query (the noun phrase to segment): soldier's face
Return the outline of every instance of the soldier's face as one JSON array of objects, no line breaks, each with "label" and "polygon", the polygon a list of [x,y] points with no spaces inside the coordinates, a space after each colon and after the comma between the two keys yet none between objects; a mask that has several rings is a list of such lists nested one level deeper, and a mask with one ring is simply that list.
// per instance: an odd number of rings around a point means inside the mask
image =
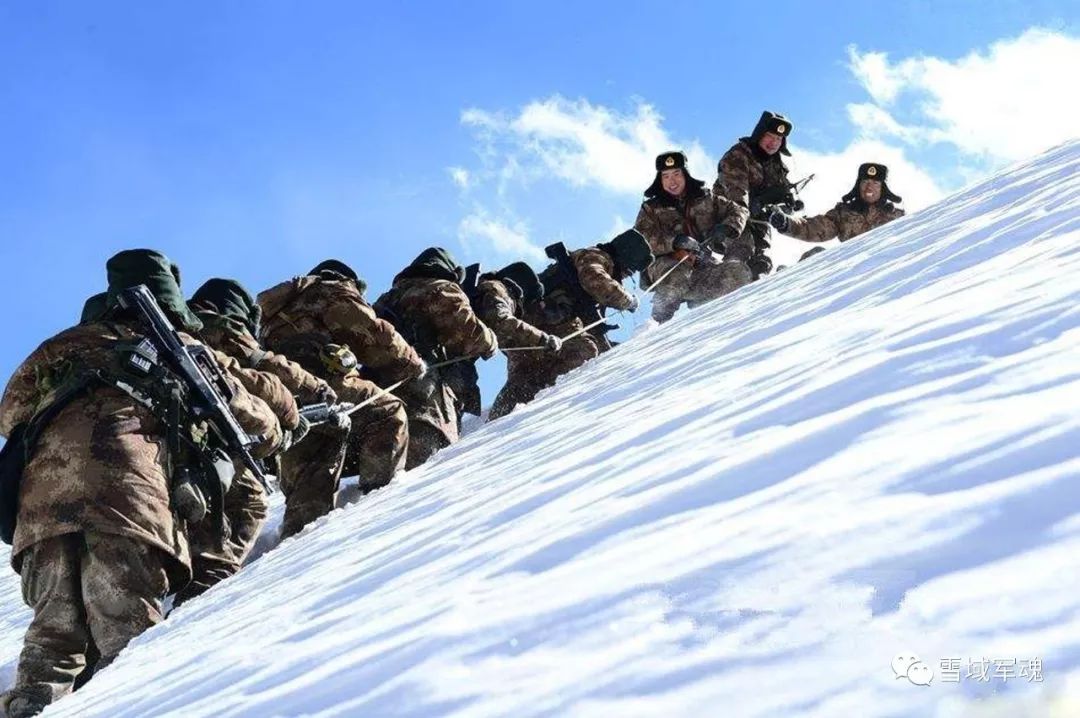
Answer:
[{"label": "soldier's face", "polygon": [[686,184],[685,178],[682,169],[672,169],[662,171],[661,176],[662,185],[665,191],[674,196],[679,196],[683,194]]},{"label": "soldier's face", "polygon": [[882,197],[882,186],[880,181],[876,180],[865,179],[860,181],[859,193],[862,200],[868,204],[874,204]]},{"label": "soldier's face", "polygon": [[765,132],[759,141],[760,148],[768,155],[773,155],[780,150],[784,139],[781,136],[771,132]]}]

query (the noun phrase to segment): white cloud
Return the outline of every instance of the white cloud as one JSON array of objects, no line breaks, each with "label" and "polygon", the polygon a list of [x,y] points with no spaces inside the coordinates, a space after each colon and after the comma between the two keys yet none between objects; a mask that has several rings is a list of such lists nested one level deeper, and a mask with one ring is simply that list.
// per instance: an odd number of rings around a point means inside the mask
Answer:
[{"label": "white cloud", "polygon": [[[886,53],[848,48],[849,67],[869,96],[846,107],[853,131],[837,152],[813,151],[793,144],[792,179],[815,173],[816,179],[802,192],[808,214],[824,212],[851,188],[859,163],[878,161],[890,166],[890,189],[903,196],[909,213],[928,205],[965,182],[975,180],[1009,161],[1027,157],[1080,134],[1080,94],[1074,90],[1074,68],[1080,67],[1080,38],[1034,28],[1015,38],[1002,40],[955,60],[921,56],[892,60]],[[679,148],[688,154],[691,173],[710,184],[715,177],[716,162],[727,143],[706,150],[697,140],[673,137],[656,107],[640,99],[627,111],[556,95],[535,100],[514,112],[465,109],[460,120],[475,136],[479,165],[462,170],[459,186],[468,185],[476,200],[486,199],[501,210],[495,213],[474,205],[458,230],[463,244],[492,251],[502,258],[522,258],[544,262],[542,251],[530,241],[528,228],[515,218],[538,210],[520,204],[531,195],[517,193],[538,179],[556,180],[568,189],[599,188],[626,200],[626,211],[618,211],[604,240],[630,225],[643,190],[653,178],[656,153]],[[576,227],[572,216],[559,215],[565,220],[552,232],[552,239],[589,237],[600,228],[592,218],[588,229]],[[794,241],[790,247],[774,245],[774,258],[785,260],[784,253],[797,257],[806,245]]]},{"label": "white cloud", "polygon": [[878,162],[889,166],[889,188],[904,199],[904,207],[909,211],[922,208],[940,199],[945,193],[929,172],[919,166],[906,156],[903,149],[873,139],[861,139],[853,142],[841,151],[834,153],[820,153],[793,145],[792,181],[813,173],[815,177],[800,194],[808,213],[815,214],[827,211],[854,185],[858,166],[864,162]]},{"label": "white cloud", "polygon": [[470,172],[466,168],[456,166],[447,168],[453,182],[462,190],[467,190],[471,185],[472,177]]},{"label": "white cloud", "polygon": [[484,146],[480,153],[482,158],[501,157],[500,179],[505,182],[515,179],[526,181],[539,177],[556,177],[573,186],[595,186],[621,194],[640,195],[654,177],[654,157],[665,150],[681,149],[687,154],[691,173],[703,178],[715,173],[715,165],[698,141],[675,141],[662,127],[663,118],[650,104],[639,102],[631,113],[624,113],[583,100],[571,101],[558,96],[530,102],[514,117],[473,108],[462,113],[462,123],[474,129]]},{"label": "white cloud", "polygon": [[[892,64],[886,54],[849,48],[849,67],[877,105],[850,105],[848,114],[869,133],[894,137],[911,144],[931,142],[952,144],[964,154],[980,157],[994,164],[1023,159],[1080,134],[1080,93],[1076,92],[1076,68],[1080,66],[1080,38],[1041,29],[1030,29],[1018,37],[995,42],[985,52],[975,51],[956,61],[932,57],[913,57]],[[905,123],[893,120],[899,113],[912,118]]]},{"label": "white cloud", "polygon": [[614,215],[612,219],[612,223],[606,232],[596,238],[595,242],[604,242],[609,241],[616,236],[633,227],[633,219],[629,220],[625,219],[622,215]]},{"label": "white cloud", "polygon": [[538,263],[544,263],[545,259],[544,251],[530,240],[528,227],[521,221],[507,222],[491,217],[486,210],[479,208],[459,222],[458,237],[464,249],[468,252],[493,259],[510,261],[521,260]]}]

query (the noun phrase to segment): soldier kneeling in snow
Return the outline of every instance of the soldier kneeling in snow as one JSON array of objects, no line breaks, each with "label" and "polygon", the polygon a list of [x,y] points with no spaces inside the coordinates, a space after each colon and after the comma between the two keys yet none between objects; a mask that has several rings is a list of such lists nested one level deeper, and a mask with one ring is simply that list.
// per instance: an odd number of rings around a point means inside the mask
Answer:
[{"label": "soldier kneeling in snow", "polygon": [[623,288],[621,282],[636,272],[645,272],[653,258],[646,239],[637,231],[632,229],[617,236],[610,242],[568,253],[561,243],[547,247],[548,255],[557,261],[539,275],[544,291],[543,302],[526,303],[523,317],[526,322],[554,337],[571,337],[556,350],[517,352],[508,354],[507,381],[492,406],[488,419],[495,419],[510,413],[517,404],[530,402],[541,389],[554,385],[558,377],[578,367],[612,347],[605,334],[611,327],[602,323],[582,332],[585,327],[601,321],[606,307],[628,312],[637,310],[638,299]]}]

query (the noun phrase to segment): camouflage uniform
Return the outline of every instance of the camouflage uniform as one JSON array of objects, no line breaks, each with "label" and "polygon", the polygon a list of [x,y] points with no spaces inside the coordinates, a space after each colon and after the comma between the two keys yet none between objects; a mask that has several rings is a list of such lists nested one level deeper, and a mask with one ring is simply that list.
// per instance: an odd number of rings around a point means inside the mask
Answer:
[{"label": "camouflage uniform", "polygon": [[[532,401],[540,390],[554,385],[559,377],[577,368],[612,347],[604,334],[605,328],[601,327],[565,340],[558,352],[512,352],[507,357],[507,381],[495,399],[489,414],[489,421],[509,414],[516,405]],[[617,270],[613,242],[571,252],[570,256],[580,288],[600,307],[627,310],[636,306],[636,299],[622,287],[621,278],[628,270]],[[592,317],[582,316],[572,290],[556,279],[557,267],[552,266],[540,275],[546,290],[543,308],[530,304],[524,315],[525,322],[544,332],[561,338],[576,333],[593,321]]]},{"label": "camouflage uniform", "polygon": [[883,201],[872,205],[866,205],[860,202],[842,202],[823,214],[810,217],[791,217],[785,234],[809,242],[825,242],[838,237],[842,242],[869,231],[877,227],[904,216],[904,210],[895,206],[891,203]]},{"label": "camouflage uniform", "polygon": [[[380,387],[421,375],[424,365],[419,356],[389,323],[378,318],[364,299],[357,275],[342,264],[331,261],[313,269],[311,274],[289,280],[259,294],[258,301],[264,316],[263,347],[293,358],[307,372],[328,382],[340,401],[358,404],[379,394]],[[283,537],[297,533],[308,523],[332,510],[340,476],[345,472],[359,474],[364,491],[386,485],[405,464],[409,448],[409,423],[402,400],[385,392],[373,402],[351,416],[352,427],[345,438],[341,431],[326,425],[314,428],[308,437],[281,456],[281,486],[286,498],[286,512],[282,530]],[[365,379],[357,368],[332,370],[323,359],[323,351],[329,344],[348,348],[362,367]]]},{"label": "camouflage uniform", "polygon": [[[11,553],[13,568],[22,574],[23,597],[34,611],[21,656],[14,689],[4,699],[9,715],[28,716],[70,691],[76,675],[83,670],[88,643],[95,643],[101,655],[98,668],[111,662],[130,639],[162,620],[161,601],[168,589],[177,590],[190,578],[190,560],[183,524],[171,511],[168,466],[173,459],[166,448],[166,428],[155,415],[118,388],[93,381],[44,427],[22,477],[18,521]],[[81,370],[117,371],[118,343],[134,343],[141,335],[136,327],[119,320],[81,324],[46,341],[21,364],[7,385],[0,407],[0,434],[8,437],[16,426],[33,418]],[[264,402],[250,395],[236,379],[228,377],[234,393],[229,407],[247,432],[266,437],[255,452],[259,457],[276,448],[282,437],[279,424]],[[194,338],[181,334],[185,343],[196,344]]]},{"label": "camouflage uniform", "polygon": [[[736,258],[750,263],[756,277],[765,272],[761,264],[768,246],[768,226],[748,221],[764,222],[765,218],[761,213],[761,198],[769,192],[789,188],[788,169],[783,160],[783,155],[790,155],[786,142],[792,124],[781,116],[764,112],[751,136],[742,138],[725,153],[718,164],[718,176],[713,187],[713,194],[736,204],[741,210],[731,225],[736,236],[725,240],[725,258]],[[769,155],[759,148],[759,139],[768,131],[780,129],[784,139],[780,149],[775,155]]]},{"label": "camouflage uniform", "polygon": [[[824,242],[836,238],[843,242],[903,216],[905,211],[892,203],[902,203],[902,198],[892,192],[887,185],[888,167],[878,163],[868,162],[860,165],[854,186],[833,209],[821,215],[803,218],[783,216],[784,223],[776,225],[786,234],[808,242]],[[875,203],[869,205],[860,197],[860,186],[865,179],[880,183],[881,195]],[[802,255],[804,259],[824,249],[819,246]]]},{"label": "camouflage uniform", "polygon": [[[723,197],[714,195],[685,170],[686,157],[680,152],[669,152],[656,157],[657,175],[638,213],[635,228],[647,239],[656,258],[650,268],[647,279],[651,285],[664,278],[654,291],[652,303],[652,319],[662,323],[672,317],[684,301],[693,307],[724,295],[751,281],[750,271],[743,262],[733,259],[727,262],[699,261],[689,257],[684,259],[672,245],[677,236],[684,235],[722,252],[722,241],[726,235],[737,236],[745,224],[747,210]],[[677,197],[664,190],[661,181],[661,172],[666,169],[682,169],[687,184],[682,195]]]},{"label": "camouflage uniform", "polygon": [[523,319],[524,300],[516,286],[489,274],[478,284],[478,300],[476,304],[476,312],[480,319],[494,332],[500,347],[542,347],[548,340],[549,334]]},{"label": "camouflage uniform", "polygon": [[[236,364],[235,371],[248,391],[264,400],[277,416],[283,428],[291,432],[297,429],[299,416],[295,395],[305,403],[315,403],[328,385],[285,357],[262,349],[251,331],[257,331],[257,304],[239,284],[230,280],[212,279],[194,294],[191,307],[204,325],[198,336],[208,345],[229,357]],[[191,582],[178,594],[174,605],[179,605],[238,572],[254,545],[268,513],[268,503],[265,491],[257,478],[242,466],[238,466],[236,476],[225,497],[226,535],[222,542],[206,521],[189,528],[193,577]]]},{"label": "camouflage uniform", "polygon": [[[394,324],[413,344],[429,364],[450,360],[492,356],[498,347],[495,335],[474,313],[468,297],[460,286],[464,271],[444,249],[432,248],[425,251],[394,279],[392,288],[374,303],[379,314],[392,320]],[[411,469],[424,463],[437,451],[457,441],[459,432],[456,396],[440,370],[436,368],[402,386],[398,393],[405,402],[409,422],[410,450],[406,468]]]}]

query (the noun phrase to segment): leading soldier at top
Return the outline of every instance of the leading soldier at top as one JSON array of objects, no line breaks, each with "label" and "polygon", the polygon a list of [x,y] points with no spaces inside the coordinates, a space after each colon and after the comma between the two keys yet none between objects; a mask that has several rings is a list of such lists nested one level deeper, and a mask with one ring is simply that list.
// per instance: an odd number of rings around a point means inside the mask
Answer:
[{"label": "leading soldier at top", "polygon": [[[837,237],[843,242],[903,216],[904,210],[894,205],[902,202],[902,198],[891,191],[887,185],[888,168],[882,164],[869,162],[860,165],[855,184],[834,207],[824,214],[810,217],[792,217],[781,208],[775,208],[770,211],[768,220],[772,226],[782,233],[809,242],[825,242]],[[805,253],[803,259],[825,249],[819,245]]]}]

